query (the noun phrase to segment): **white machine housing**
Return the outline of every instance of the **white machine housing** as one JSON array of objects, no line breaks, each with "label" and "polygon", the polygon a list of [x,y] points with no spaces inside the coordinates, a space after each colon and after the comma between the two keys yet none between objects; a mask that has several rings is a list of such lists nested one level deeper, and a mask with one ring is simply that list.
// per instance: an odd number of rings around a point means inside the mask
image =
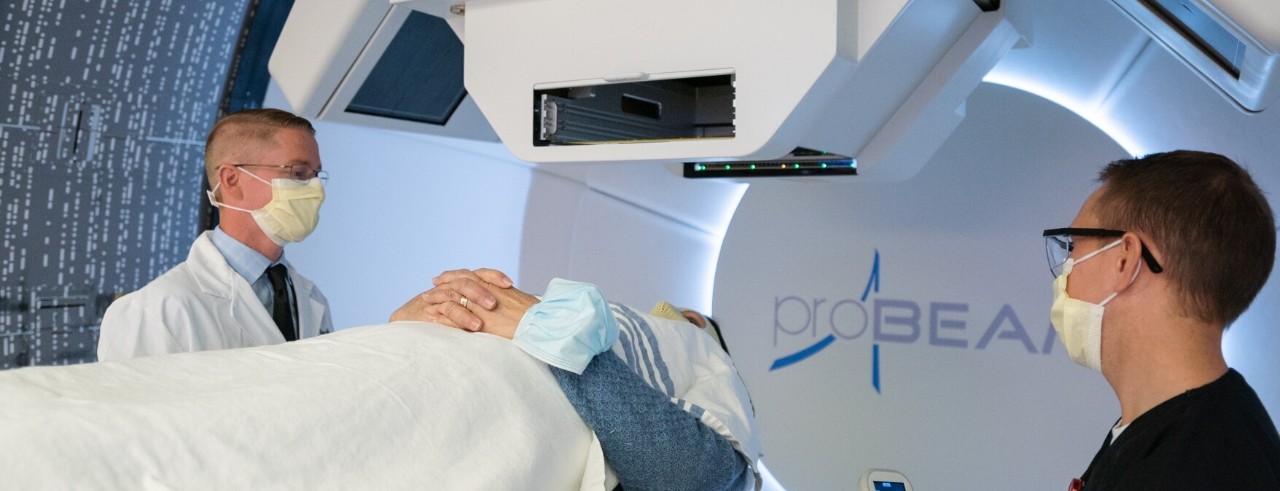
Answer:
[{"label": "white machine housing", "polygon": [[[1020,39],[999,12],[983,13],[973,2],[948,0],[805,0],[783,3],[767,0],[657,0],[642,2],[586,0],[474,0],[466,4],[466,86],[502,140],[517,157],[534,162],[697,161],[777,158],[800,146],[857,158],[860,176],[899,179],[913,175],[961,119],[964,100],[986,72]],[[536,90],[677,79],[728,74],[732,79],[731,136],[615,141],[584,145],[538,145],[530,110]]]},{"label": "white machine housing", "polygon": [[[854,158],[859,180],[902,180],[915,174],[962,119],[965,100],[982,78],[1022,37],[999,10],[984,13],[973,0],[801,0],[783,3],[767,0],[651,0],[643,2],[612,0],[413,0],[297,0],[271,62],[271,72],[297,112],[321,119],[485,140],[492,137],[470,117],[472,99],[498,137],[518,159],[534,162],[680,162],[778,159],[799,147]],[[446,19],[465,43],[464,79],[468,97],[446,128],[392,121],[341,111],[384,50],[395,31],[411,9]],[[557,142],[541,138],[558,129],[574,136]],[[562,103],[551,113],[547,101]]]},{"label": "white machine housing", "polygon": [[1280,3],[1273,0],[1113,0],[1116,5],[1154,38],[1208,82],[1219,89],[1246,111],[1255,112],[1262,111],[1280,96]]},{"label": "white machine housing", "polygon": [[[445,19],[456,32],[460,28],[461,18],[450,14],[448,5],[417,1],[393,3],[387,0],[298,0],[291,10],[269,63],[269,71],[295,113],[301,116],[320,120],[418,133],[497,142],[497,137],[470,96],[465,96],[442,125],[408,119],[367,114],[349,110],[352,102],[412,12],[420,12]],[[423,50],[436,48],[424,45]]]}]

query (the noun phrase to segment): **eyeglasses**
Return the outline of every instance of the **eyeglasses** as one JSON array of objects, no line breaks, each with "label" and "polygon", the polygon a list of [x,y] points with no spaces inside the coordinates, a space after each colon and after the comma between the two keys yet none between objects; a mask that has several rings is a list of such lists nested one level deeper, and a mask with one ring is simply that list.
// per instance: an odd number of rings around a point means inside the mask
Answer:
[{"label": "eyeglasses", "polygon": [[[1073,237],[1094,237],[1098,238],[1117,237],[1122,237],[1126,232],[1118,230],[1091,228],[1060,228],[1044,230],[1043,234],[1045,240],[1046,252],[1051,272],[1054,278],[1058,277],[1061,273],[1066,260],[1074,249]],[[1141,240],[1141,257],[1153,273],[1160,273],[1164,270]]]},{"label": "eyeglasses", "polygon": [[290,178],[295,181],[303,184],[313,178],[317,178],[326,182],[329,176],[327,171],[321,170],[314,170],[309,166],[302,164],[237,164],[233,167],[260,167],[269,168],[288,169]]}]

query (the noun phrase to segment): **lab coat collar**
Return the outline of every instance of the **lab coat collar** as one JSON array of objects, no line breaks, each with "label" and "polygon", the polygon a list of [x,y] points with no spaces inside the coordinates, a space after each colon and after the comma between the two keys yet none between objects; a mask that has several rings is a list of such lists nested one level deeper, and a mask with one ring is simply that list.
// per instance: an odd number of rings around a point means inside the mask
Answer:
[{"label": "lab coat collar", "polygon": [[284,339],[278,330],[266,328],[264,326],[274,327],[274,321],[259,301],[250,284],[243,279],[230,265],[214,245],[210,237],[211,232],[206,231],[199,236],[193,245],[187,261],[201,293],[221,300],[225,315],[219,317],[219,322],[230,322],[234,325],[220,326],[224,332],[239,332],[244,346],[257,346],[282,343]]},{"label": "lab coat collar", "polygon": [[[249,326],[274,326],[274,320],[258,300],[250,285],[227,262],[210,239],[211,232],[205,231],[193,244],[187,262],[202,294],[225,300],[228,319],[232,319],[250,345],[277,344],[285,341],[277,329],[254,329]],[[297,299],[301,338],[309,338],[320,334],[328,307],[311,281],[304,277],[286,260],[280,261],[287,266]]]},{"label": "lab coat collar", "polygon": [[[210,239],[211,232],[205,231],[194,243],[188,258],[188,263],[203,294],[226,300],[229,318],[234,320],[246,338],[256,345],[282,343],[284,339],[277,329],[252,329],[245,326],[265,325],[274,327],[274,322],[265,308],[261,306],[250,284],[241,277],[227,262]],[[300,274],[294,266],[282,257],[280,263],[287,265],[299,309],[298,315],[301,338],[318,336],[326,326],[324,322],[327,311],[327,303],[311,281]]]}]

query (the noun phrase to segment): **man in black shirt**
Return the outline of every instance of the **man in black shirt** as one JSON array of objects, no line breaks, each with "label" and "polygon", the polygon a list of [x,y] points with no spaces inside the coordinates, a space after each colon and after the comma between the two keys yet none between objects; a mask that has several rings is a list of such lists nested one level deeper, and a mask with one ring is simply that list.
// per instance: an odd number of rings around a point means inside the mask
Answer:
[{"label": "man in black shirt", "polygon": [[1117,395],[1122,414],[1084,474],[1072,483],[1072,490],[1172,489],[1280,490],[1280,437],[1265,408],[1241,375],[1227,366],[1221,348],[1223,331],[1247,308],[1267,280],[1274,262],[1276,230],[1270,206],[1246,171],[1226,157],[1204,152],[1178,151],[1113,162],[1100,173],[1101,186],[1085,202],[1070,228],[1044,231],[1054,282],[1052,322],[1073,361],[1102,372]]}]

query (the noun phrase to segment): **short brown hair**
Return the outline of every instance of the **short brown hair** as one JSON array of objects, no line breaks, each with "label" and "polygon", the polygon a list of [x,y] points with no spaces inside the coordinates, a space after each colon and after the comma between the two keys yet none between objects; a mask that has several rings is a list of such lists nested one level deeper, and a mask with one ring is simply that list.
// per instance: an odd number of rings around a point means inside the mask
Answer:
[{"label": "short brown hair", "polygon": [[218,167],[226,155],[236,150],[247,142],[269,142],[274,136],[277,130],[286,128],[301,129],[314,136],[315,130],[308,120],[285,111],[271,108],[264,108],[239,111],[220,118],[214,125],[207,137],[205,151],[205,167],[210,186],[218,181],[217,175]]},{"label": "short brown hair", "polygon": [[1162,255],[1161,262],[1184,305],[1182,314],[1210,323],[1228,325],[1246,310],[1268,279],[1275,257],[1276,228],[1272,212],[1267,200],[1246,170],[1228,158],[1214,153],[1180,150],[1112,162],[1101,171],[1098,180],[1104,185],[1094,207],[1102,227],[1143,232]]}]

